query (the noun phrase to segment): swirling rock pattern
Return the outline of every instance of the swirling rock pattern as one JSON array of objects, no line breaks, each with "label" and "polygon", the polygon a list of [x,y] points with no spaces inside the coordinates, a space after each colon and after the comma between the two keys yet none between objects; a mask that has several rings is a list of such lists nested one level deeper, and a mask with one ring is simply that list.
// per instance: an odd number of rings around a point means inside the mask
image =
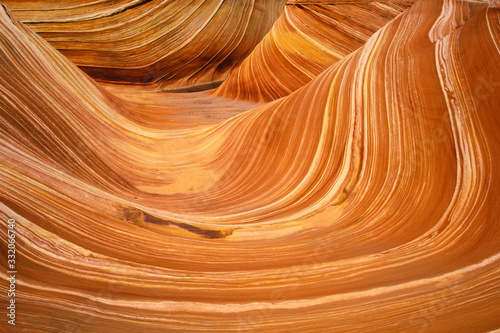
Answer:
[{"label": "swirling rock pattern", "polygon": [[80,0],[39,2],[33,1],[3,0],[13,15],[31,28],[89,75],[103,82],[115,82],[135,84],[152,84],[163,90],[193,90],[216,86],[229,75],[230,70],[242,61],[265,35],[282,10],[284,0],[229,1],[219,0],[176,1],[166,0],[86,1]]},{"label": "swirling rock pattern", "polygon": [[362,46],[370,36],[414,3],[414,1],[400,1],[396,2],[382,1],[297,1],[293,0],[288,2],[284,12],[264,39],[243,63],[214,93],[218,96],[246,100],[267,102],[286,96],[309,82],[333,64]]},{"label": "swirling rock pattern", "polygon": [[[6,10],[0,9],[0,180],[0,219],[4,231],[8,217],[17,220],[18,328],[32,332],[92,332],[239,331],[356,332],[379,331],[416,332],[486,332],[500,329],[500,172],[497,166],[500,156],[500,9],[491,1],[420,0],[369,37],[364,45],[336,62],[289,95],[261,105],[206,94],[174,94],[96,82]],[[6,300],[6,260],[2,260],[0,300]],[[214,105],[213,118],[202,115]]]}]

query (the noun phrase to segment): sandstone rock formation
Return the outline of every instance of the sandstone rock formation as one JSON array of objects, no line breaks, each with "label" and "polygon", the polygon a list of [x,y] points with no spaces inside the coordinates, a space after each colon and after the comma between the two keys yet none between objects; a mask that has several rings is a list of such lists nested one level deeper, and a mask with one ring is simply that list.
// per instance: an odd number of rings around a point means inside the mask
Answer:
[{"label": "sandstone rock formation", "polygon": [[176,1],[164,0],[87,1],[81,0],[47,1],[43,2],[31,1],[3,0],[14,15],[92,77],[102,82],[114,82],[156,85],[165,90],[192,90],[198,88],[214,87],[227,77],[231,69],[242,61],[265,35],[283,8],[284,0],[229,1],[217,0]]},{"label": "sandstone rock formation", "polygon": [[[43,13],[36,2],[20,1],[18,12],[0,8],[0,211],[2,249],[7,249],[7,219],[16,219],[17,315],[16,329],[32,332],[184,332],[189,331],[330,332],[488,332],[500,329],[500,139],[500,9],[492,1],[418,0],[413,4],[403,1],[378,1],[362,6],[357,1],[343,1],[342,6],[353,6],[352,28],[338,17],[343,9],[331,2],[294,1],[284,8],[280,2],[263,2],[258,17],[280,17],[251,54],[265,26],[254,23],[258,33],[243,28],[233,11],[258,5],[259,1],[229,1],[218,7],[211,2],[198,2],[231,26],[235,36],[201,28],[208,20],[201,14],[193,16],[192,26],[167,24],[165,29],[181,29],[187,37],[200,33],[176,57],[156,85],[137,84],[148,72],[122,67],[106,47],[91,54],[72,40],[64,53],[51,31],[60,19],[78,27],[82,13],[64,1],[52,2],[65,10]],[[181,70],[187,51],[207,47],[207,39],[211,49],[227,52],[224,42],[241,45],[230,78],[219,89],[193,93],[165,92],[172,87],[186,87],[186,82],[211,83],[221,62],[201,57],[186,66],[200,70]],[[137,44],[156,46],[136,25],[147,19],[135,21],[120,31],[94,33],[92,19],[79,28],[89,39],[128,40],[127,32],[137,36]],[[95,15],[112,25],[116,2],[95,2],[82,21]],[[145,65],[168,58],[170,50],[146,50],[135,61]],[[296,54],[304,40],[315,41],[316,49],[305,43],[305,54],[277,59],[275,51],[290,42],[290,54]],[[1,257],[0,301],[7,305],[7,258]],[[161,5],[129,1],[131,9],[151,7],[151,17],[163,17]],[[189,1],[174,1],[167,4],[187,9]],[[61,40],[69,40],[79,33],[60,33]],[[291,37],[275,37],[289,32],[291,21],[295,26]],[[290,78],[290,74],[310,70],[307,76]],[[184,38],[180,32],[168,38]]]},{"label": "sandstone rock formation", "polygon": [[363,45],[371,35],[413,4],[413,0],[395,2],[391,1],[353,1],[349,2],[313,1],[300,1],[290,0],[284,11],[265,38],[236,71],[215,92],[216,96],[255,101],[270,101],[287,95],[306,84],[326,69]]}]

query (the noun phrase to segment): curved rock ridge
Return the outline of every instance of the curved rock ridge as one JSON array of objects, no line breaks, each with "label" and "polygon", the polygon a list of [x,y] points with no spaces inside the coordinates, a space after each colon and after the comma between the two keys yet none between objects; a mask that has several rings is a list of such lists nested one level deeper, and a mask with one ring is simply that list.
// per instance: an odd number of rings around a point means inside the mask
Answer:
[{"label": "curved rock ridge", "polygon": [[397,2],[391,1],[289,1],[283,13],[275,23],[272,29],[250,55],[213,94],[213,95],[237,99],[268,102],[287,95],[309,82],[327,68],[362,46],[372,34],[411,6],[415,1],[410,0]]},{"label": "curved rock ridge", "polygon": [[[489,3],[452,0],[421,0],[369,37],[364,44],[285,97],[260,104],[201,94],[172,94],[98,83],[0,6],[0,220],[4,231],[10,218],[16,220],[17,329],[32,332],[170,332],[201,331],[224,332],[376,332],[488,332],[500,329],[500,204],[500,139],[500,9]],[[0,303],[8,302],[7,260],[1,257]],[[214,105],[213,118],[202,115]],[[1,237],[1,247],[7,248],[7,238]]]},{"label": "curved rock ridge", "polygon": [[268,31],[283,9],[284,0],[256,0],[228,1],[218,0],[174,1],[170,0],[82,1],[28,1],[7,0],[2,2],[11,10],[12,14],[45,39],[89,75],[103,82],[154,85],[163,90],[204,90],[218,86],[229,74],[253,49]]}]

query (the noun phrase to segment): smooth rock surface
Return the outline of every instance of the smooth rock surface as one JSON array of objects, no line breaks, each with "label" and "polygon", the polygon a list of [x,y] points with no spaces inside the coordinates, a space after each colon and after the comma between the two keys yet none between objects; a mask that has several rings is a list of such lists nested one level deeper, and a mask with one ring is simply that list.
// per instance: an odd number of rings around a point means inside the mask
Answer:
[{"label": "smooth rock surface", "polygon": [[[106,49],[94,57],[85,52],[61,54],[43,30],[38,35],[20,21],[33,14],[37,20],[54,19],[54,12],[42,13],[39,2],[21,1],[17,5],[33,9],[20,13],[0,7],[0,210],[2,253],[6,253],[7,219],[16,219],[17,313],[16,330],[30,332],[247,332],[488,332],[500,329],[500,75],[500,9],[490,1],[418,0],[410,7],[396,0],[390,16],[364,32],[356,45],[333,39],[328,51],[343,44],[329,65],[310,55],[296,58],[303,68],[316,68],[312,76],[290,82],[285,74],[300,70],[289,62],[276,60],[267,48],[287,18],[304,10],[271,2],[259,15],[279,17],[269,33],[233,72],[224,89],[193,93],[165,92],[170,80],[153,85],[96,81],[101,72],[88,71],[88,65],[106,58]],[[235,32],[245,28],[228,11],[249,7],[259,1],[232,1],[221,7],[214,17],[227,18]],[[7,304],[7,259],[1,255],[0,304]],[[97,2],[85,15],[103,15],[118,2]],[[137,62],[152,63],[169,51],[139,52]],[[225,50],[216,38],[229,42],[235,40],[211,30],[203,38],[214,40],[210,48]],[[193,36],[207,20],[196,15],[187,36]],[[247,63],[257,59],[270,62],[267,70]],[[76,24],[69,8],[58,15]],[[254,49],[241,33],[239,44],[247,50]],[[51,1],[51,6],[67,8],[69,1]],[[328,13],[336,5],[316,1]],[[292,53],[301,38],[289,37]],[[322,37],[329,26],[326,22],[316,29]],[[118,72],[103,65],[102,76]],[[208,46],[194,41],[185,50]],[[125,38],[126,30],[105,39]],[[133,81],[148,73],[136,71]],[[362,5],[356,13],[370,15]],[[210,69],[219,66],[207,59]],[[192,63],[200,70],[205,62]],[[148,45],[141,36],[137,43]],[[5,317],[0,327],[7,330]]]}]

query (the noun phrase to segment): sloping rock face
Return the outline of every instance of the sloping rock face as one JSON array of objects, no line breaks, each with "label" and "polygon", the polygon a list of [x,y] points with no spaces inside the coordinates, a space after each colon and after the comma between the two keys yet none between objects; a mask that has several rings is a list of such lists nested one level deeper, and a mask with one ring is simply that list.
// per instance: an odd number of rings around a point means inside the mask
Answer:
[{"label": "sloping rock face", "polygon": [[362,46],[371,35],[412,5],[416,1],[336,1],[298,1],[290,0],[284,11],[265,38],[236,71],[215,91],[215,95],[236,99],[268,102],[287,95],[309,82],[329,67]]},{"label": "sloping rock face", "polygon": [[26,1],[8,0],[3,2],[11,11],[13,15],[46,40],[90,76],[102,82],[108,82],[156,85],[165,90],[193,90],[216,86],[227,77],[232,68],[240,64],[265,35],[283,9],[284,0],[229,1],[215,0],[182,1],[162,0],[88,1],[79,0],[49,1]]},{"label": "sloping rock face", "polygon": [[[352,5],[352,18],[340,19],[338,3],[295,1],[279,12],[280,2],[258,15],[279,17],[266,36],[219,89],[193,93],[165,92],[161,85],[170,82],[165,76],[157,85],[137,84],[140,78],[111,83],[109,67],[89,72],[84,62],[97,62],[99,58],[81,52],[81,60],[60,53],[44,33],[37,34],[19,20],[25,14],[55,20],[50,10],[45,17],[37,2],[18,2],[29,11],[0,10],[0,210],[2,253],[7,253],[9,220],[15,221],[16,329],[32,332],[184,332],[188,331],[329,332],[488,332],[500,329],[500,171],[497,163],[500,159],[500,9],[495,1],[422,0],[364,4],[346,0],[342,6]],[[71,13],[89,17],[115,10],[116,2],[95,2],[96,8],[85,12],[63,1],[53,1],[53,6],[68,9],[59,19],[78,21]],[[7,255],[1,257],[0,301],[8,307],[11,284]],[[275,50],[290,42],[290,54],[297,53],[302,41],[318,41],[301,56],[277,59]],[[218,31],[200,30],[207,18],[201,14],[194,25],[223,52],[219,40],[233,40]],[[288,74],[313,68],[310,75],[289,83]],[[275,39],[290,22],[296,24],[290,38]],[[225,5],[237,10],[258,2],[233,1]],[[169,51],[144,52],[144,57],[166,57]],[[233,12],[221,8],[216,13],[231,22]],[[185,48],[207,47],[194,39]],[[235,23],[234,34],[244,28]],[[1,327],[11,328],[4,317]],[[124,38],[127,28],[115,37]]]}]

